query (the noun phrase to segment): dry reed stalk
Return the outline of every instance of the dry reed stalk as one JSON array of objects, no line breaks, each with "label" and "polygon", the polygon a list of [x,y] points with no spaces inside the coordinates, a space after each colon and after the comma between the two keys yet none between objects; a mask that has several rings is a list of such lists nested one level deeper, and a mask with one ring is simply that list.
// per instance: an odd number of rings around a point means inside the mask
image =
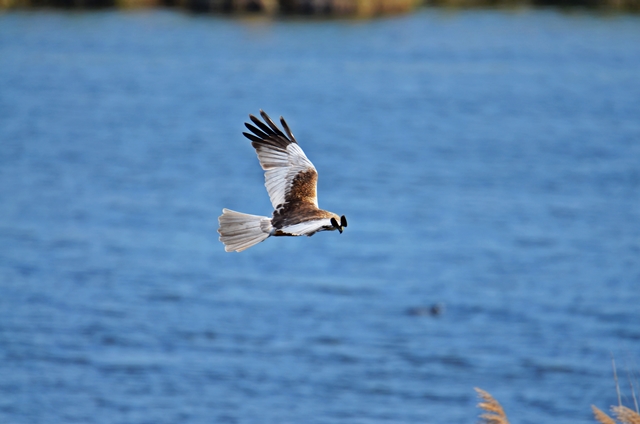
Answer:
[{"label": "dry reed stalk", "polygon": [[592,409],[596,420],[602,424],[616,424],[615,420],[610,417],[605,413],[593,405],[592,404]]},{"label": "dry reed stalk", "polygon": [[492,397],[489,393],[479,388],[474,388],[482,400],[477,406],[487,412],[481,415],[480,418],[484,424],[510,424],[502,407],[496,399]]},{"label": "dry reed stalk", "polygon": [[640,414],[639,414],[631,409],[624,406],[613,406],[612,410],[618,420],[625,424],[640,424]]}]

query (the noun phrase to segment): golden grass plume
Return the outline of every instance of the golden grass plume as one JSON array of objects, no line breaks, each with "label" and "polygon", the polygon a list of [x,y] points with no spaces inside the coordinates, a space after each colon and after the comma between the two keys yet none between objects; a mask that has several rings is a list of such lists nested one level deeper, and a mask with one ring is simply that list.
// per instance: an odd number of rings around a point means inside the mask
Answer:
[{"label": "golden grass plume", "polygon": [[625,424],[640,424],[640,414],[627,407],[623,406],[613,406],[612,410],[616,417],[619,421]]},{"label": "golden grass plume", "polygon": [[[640,414],[633,410],[624,406],[613,406],[611,409],[618,421],[624,424],[640,424]],[[608,415],[596,407],[592,405],[592,409],[594,413],[595,418],[599,423],[604,424],[616,424],[616,421]]]},{"label": "golden grass plume", "polygon": [[487,392],[476,387],[475,389],[481,401],[477,406],[486,412],[480,416],[481,422],[487,424],[509,424],[509,422],[503,408],[495,398]]},{"label": "golden grass plume", "polygon": [[592,408],[595,418],[599,423],[604,424],[616,424],[615,420],[610,417],[605,413],[593,405],[592,404]]}]

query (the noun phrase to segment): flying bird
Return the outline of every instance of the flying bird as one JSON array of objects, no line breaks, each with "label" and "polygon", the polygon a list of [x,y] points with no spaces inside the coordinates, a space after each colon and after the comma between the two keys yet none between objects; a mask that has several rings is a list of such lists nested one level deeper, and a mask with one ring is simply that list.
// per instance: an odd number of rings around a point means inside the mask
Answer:
[{"label": "flying bird", "polygon": [[257,154],[260,164],[265,172],[265,185],[274,209],[272,218],[246,214],[224,208],[219,220],[220,241],[225,244],[225,251],[229,252],[233,251],[240,252],[272,236],[311,236],[320,231],[332,231],[337,230],[341,233],[348,225],[345,217],[318,208],[316,189],[317,185],[317,170],[301,149],[284,119],[280,118],[284,133],[263,110],[259,111],[264,122],[252,115],[249,116],[254,125],[245,122],[246,127],[251,133],[243,132],[244,136],[251,140]]}]

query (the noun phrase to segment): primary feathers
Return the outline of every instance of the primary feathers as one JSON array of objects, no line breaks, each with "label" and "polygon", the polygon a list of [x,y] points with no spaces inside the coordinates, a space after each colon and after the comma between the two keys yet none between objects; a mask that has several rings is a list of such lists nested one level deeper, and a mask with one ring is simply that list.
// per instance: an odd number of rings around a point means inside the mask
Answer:
[{"label": "primary feathers", "polygon": [[265,171],[265,185],[274,209],[272,218],[241,213],[223,208],[223,213],[219,218],[220,241],[224,243],[226,251],[242,251],[272,236],[310,236],[320,231],[330,231],[337,230],[341,233],[347,225],[346,218],[318,208],[316,189],[317,185],[317,171],[297,143],[285,120],[280,118],[284,132],[276,125],[266,113],[260,110],[260,114],[264,122],[252,115],[248,115],[255,126],[250,123],[244,123],[250,133],[242,132],[250,140],[257,153],[260,164]]}]

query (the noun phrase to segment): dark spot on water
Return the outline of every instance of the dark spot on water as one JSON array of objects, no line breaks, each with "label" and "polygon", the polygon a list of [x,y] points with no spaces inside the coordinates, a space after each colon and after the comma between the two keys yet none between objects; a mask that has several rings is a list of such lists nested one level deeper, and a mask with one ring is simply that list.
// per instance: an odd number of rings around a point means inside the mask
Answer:
[{"label": "dark spot on water", "polygon": [[410,316],[430,316],[435,317],[439,316],[443,314],[445,309],[443,304],[437,303],[430,306],[421,306],[411,307],[406,310],[406,314]]},{"label": "dark spot on water", "polygon": [[112,345],[116,345],[117,343],[117,338],[113,336],[103,336],[101,340],[103,345],[109,346]]}]

